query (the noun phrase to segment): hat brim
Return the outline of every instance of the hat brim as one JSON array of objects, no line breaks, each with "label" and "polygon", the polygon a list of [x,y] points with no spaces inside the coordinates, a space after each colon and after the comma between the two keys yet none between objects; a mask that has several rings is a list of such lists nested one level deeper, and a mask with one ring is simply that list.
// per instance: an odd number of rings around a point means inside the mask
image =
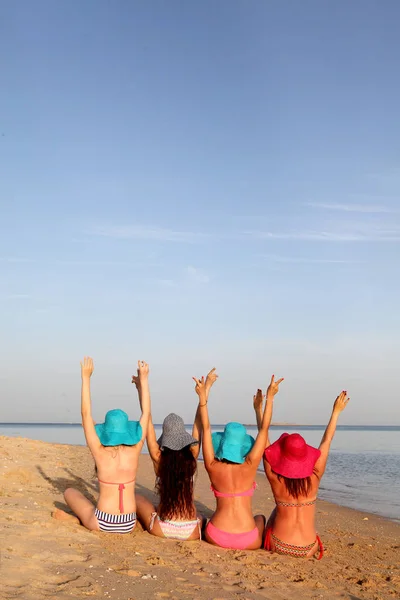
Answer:
[{"label": "hat brim", "polygon": [[321,454],[320,450],[311,446],[306,443],[307,452],[303,459],[294,460],[287,457],[282,452],[282,440],[290,434],[286,433],[283,433],[278,440],[265,449],[264,456],[274,472],[285,477],[292,479],[301,479],[312,476],[313,471],[316,463]]},{"label": "hat brim", "polygon": [[182,431],[179,431],[179,435],[174,435],[162,434],[157,441],[158,444],[161,450],[167,448],[171,450],[178,451],[188,446],[194,445],[200,442],[196,439],[185,430]]},{"label": "hat brim", "polygon": [[95,425],[95,429],[100,441],[103,446],[112,446],[125,445],[132,446],[137,444],[142,438],[143,433],[141,425],[139,421],[128,421],[126,429],[123,431],[114,431],[107,428],[105,423]]},{"label": "hat brim", "polygon": [[242,443],[238,444],[226,443],[225,432],[214,432],[212,435],[212,440],[215,457],[220,460],[224,459],[239,464],[243,464],[248,453],[249,453],[255,442],[254,438],[250,434],[245,434]]}]

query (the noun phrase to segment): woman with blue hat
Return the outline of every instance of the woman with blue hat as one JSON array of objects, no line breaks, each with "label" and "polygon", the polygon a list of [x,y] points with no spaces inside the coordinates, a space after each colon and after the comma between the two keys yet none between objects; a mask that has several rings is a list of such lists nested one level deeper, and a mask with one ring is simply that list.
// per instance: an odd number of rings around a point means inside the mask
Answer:
[{"label": "woman with blue hat", "polygon": [[203,432],[203,453],[204,463],[211,482],[211,488],[216,498],[217,509],[205,527],[205,539],[210,543],[224,548],[241,549],[257,549],[261,547],[265,525],[265,517],[261,515],[252,516],[252,497],[256,486],[255,477],[266,445],[268,430],[272,415],[272,402],[282,380],[275,381],[273,375],[267,391],[267,400],[259,432],[256,440],[246,432],[245,428],[241,423],[231,422],[226,425],[224,431],[211,434],[211,429],[207,408],[208,394],[204,377],[200,379],[193,378],[196,383],[195,390],[199,397],[199,406]]},{"label": "woman with blue hat", "polygon": [[[65,501],[86,528],[115,533],[129,533],[134,529],[136,522],[136,507],[134,489],[139,456],[146,436],[150,414],[150,398],[148,382],[149,366],[143,361],[138,361],[138,376],[141,387],[141,407],[142,413],[140,421],[130,421],[127,414],[120,409],[108,410],[103,424],[95,425],[91,414],[90,379],[94,369],[93,360],[86,356],[81,364],[82,386],[81,404],[82,422],[87,444],[95,461],[99,484],[99,497],[96,508],[79,490],[68,488],[64,494]],[[58,511],[55,518],[63,518],[62,511]]]},{"label": "woman with blue hat", "polygon": [[[183,419],[175,413],[171,413],[164,419],[161,436],[157,440],[151,416],[147,436],[147,444],[156,475],[156,487],[159,497],[159,503],[156,508],[149,500],[142,496],[136,495],[137,514],[139,520],[145,529],[153,535],[166,538],[187,541],[201,539],[202,519],[197,513],[194,501],[194,478],[197,471],[197,459],[199,454],[202,434],[200,416],[198,408],[191,435],[186,431]],[[208,392],[218,376],[212,370],[207,376],[205,384]],[[140,380],[134,376],[132,380],[136,385],[140,399],[142,394]]]}]

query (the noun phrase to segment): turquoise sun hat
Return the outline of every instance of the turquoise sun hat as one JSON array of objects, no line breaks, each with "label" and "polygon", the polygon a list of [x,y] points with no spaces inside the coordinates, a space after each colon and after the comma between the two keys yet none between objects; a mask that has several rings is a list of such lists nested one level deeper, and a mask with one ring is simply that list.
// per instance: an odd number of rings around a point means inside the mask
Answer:
[{"label": "turquoise sun hat", "polygon": [[223,432],[216,432],[212,434],[212,440],[215,457],[218,459],[225,459],[231,462],[240,464],[244,463],[246,456],[254,445],[255,441],[253,437],[247,433],[245,428],[242,424],[235,422],[230,422],[225,427]]},{"label": "turquoise sun hat", "polygon": [[105,422],[102,424],[96,424],[95,429],[100,441],[103,446],[110,446],[127,445],[131,446],[136,444],[142,439],[142,429],[141,424],[137,421],[129,421],[127,413],[120,409],[114,409],[107,412],[105,418]]}]

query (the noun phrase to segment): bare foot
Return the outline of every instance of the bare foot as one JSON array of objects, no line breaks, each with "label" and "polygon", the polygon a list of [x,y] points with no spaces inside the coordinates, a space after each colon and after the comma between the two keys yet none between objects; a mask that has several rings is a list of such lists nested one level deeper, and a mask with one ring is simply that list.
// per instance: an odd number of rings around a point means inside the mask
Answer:
[{"label": "bare foot", "polygon": [[80,524],[80,522],[78,518],[60,509],[55,509],[52,514],[52,517],[56,519],[56,520],[72,522],[75,523]]}]

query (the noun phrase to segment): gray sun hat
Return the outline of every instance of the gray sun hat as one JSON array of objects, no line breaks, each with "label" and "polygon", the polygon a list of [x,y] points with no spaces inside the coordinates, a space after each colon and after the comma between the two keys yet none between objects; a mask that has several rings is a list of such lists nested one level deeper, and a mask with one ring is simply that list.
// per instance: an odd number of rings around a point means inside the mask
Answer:
[{"label": "gray sun hat", "polygon": [[158,444],[161,449],[167,448],[176,451],[180,450],[187,446],[200,443],[195,438],[186,431],[183,419],[174,413],[171,413],[164,419],[162,429],[162,434],[158,440]]}]

